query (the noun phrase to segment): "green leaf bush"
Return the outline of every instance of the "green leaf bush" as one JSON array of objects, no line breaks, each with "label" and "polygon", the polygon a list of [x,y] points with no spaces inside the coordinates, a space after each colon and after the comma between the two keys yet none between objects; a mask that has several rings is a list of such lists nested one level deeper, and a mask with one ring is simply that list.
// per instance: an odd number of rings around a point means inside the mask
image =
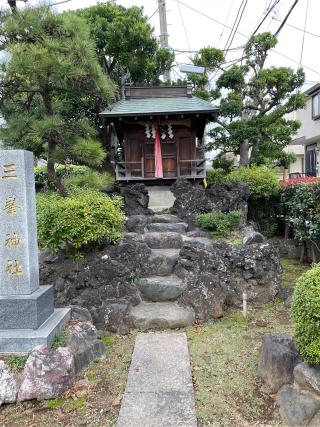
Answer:
[{"label": "green leaf bush", "polygon": [[216,168],[218,169],[208,169],[206,172],[206,178],[208,185],[221,184],[225,184],[226,182],[226,174],[225,170],[221,168]]},{"label": "green leaf bush", "polygon": [[112,190],[114,186],[115,180],[111,174],[107,173],[100,173],[96,171],[92,170],[88,170],[83,173],[79,174],[69,174],[63,178],[63,184],[69,191],[77,187],[100,191],[104,189]]},{"label": "green leaf bush", "polygon": [[231,185],[240,182],[244,182],[249,186],[250,192],[250,197],[254,199],[264,199],[269,198],[275,196],[279,194],[280,188],[279,180],[274,172],[267,168],[263,166],[253,167],[248,168],[244,167],[240,167],[233,170],[226,176],[225,183]]},{"label": "green leaf bush", "polygon": [[[58,177],[62,179],[67,176],[73,175],[79,175],[87,173],[90,171],[90,168],[86,166],[69,164],[70,165],[58,164],[55,166],[56,172]],[[36,166],[34,169],[36,183],[40,184],[45,188],[51,188],[51,184],[49,184],[48,175],[46,166]]]},{"label": "green leaf bush", "polygon": [[290,225],[293,231],[294,238],[298,240],[315,240],[320,238],[320,184],[316,183],[300,183],[283,187],[281,194],[281,207],[287,223]]},{"label": "green leaf bush", "polygon": [[222,237],[227,235],[231,231],[235,230],[239,226],[241,218],[241,211],[232,211],[228,213],[216,212],[205,213],[197,215],[197,224],[201,227],[213,232],[213,235],[217,237]]},{"label": "green leaf bush", "polygon": [[37,212],[38,234],[40,246],[47,248],[54,252],[63,249],[69,256],[76,256],[80,255],[88,248],[98,246],[104,241],[115,242],[121,238],[121,229],[124,224],[125,218],[122,208],[122,198],[117,196],[111,197],[105,195],[97,191],[77,189],[69,196],[64,198],[53,192],[46,192],[37,194]]},{"label": "green leaf bush", "polygon": [[294,290],[292,306],[292,313],[294,324],[294,339],[298,349],[306,362],[311,363],[320,363],[320,264],[315,264],[313,268],[306,272],[300,277]]}]

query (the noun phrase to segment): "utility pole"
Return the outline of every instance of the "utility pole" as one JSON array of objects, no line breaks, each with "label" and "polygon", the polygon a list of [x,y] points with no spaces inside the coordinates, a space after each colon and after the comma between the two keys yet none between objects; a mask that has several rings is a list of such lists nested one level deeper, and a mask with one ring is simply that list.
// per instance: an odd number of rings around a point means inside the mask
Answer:
[{"label": "utility pole", "polygon": [[[168,40],[169,36],[167,26],[166,4],[166,0],[158,0],[159,9],[160,27],[160,39],[161,47],[164,48],[169,48],[169,45]],[[166,81],[171,79],[170,78],[170,71],[166,71],[164,74],[164,78]]]}]

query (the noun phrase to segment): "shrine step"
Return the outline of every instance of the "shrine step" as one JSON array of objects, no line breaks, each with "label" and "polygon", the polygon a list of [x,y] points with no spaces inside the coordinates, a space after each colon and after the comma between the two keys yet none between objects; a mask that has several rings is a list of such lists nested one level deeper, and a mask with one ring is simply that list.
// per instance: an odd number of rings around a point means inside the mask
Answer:
[{"label": "shrine step", "polygon": [[144,272],[147,275],[164,276],[168,276],[172,274],[175,266],[178,260],[179,256],[180,249],[152,249],[148,264],[149,266],[148,270]]},{"label": "shrine step", "polygon": [[175,299],[179,297],[185,289],[186,285],[184,283],[180,278],[175,275],[171,275],[169,276],[152,276],[140,279],[138,286],[143,296],[149,300],[156,302],[161,302]]},{"label": "shrine step", "polygon": [[181,221],[182,220],[178,217],[174,215],[168,214],[156,214],[150,217],[150,222],[153,223],[180,223]]},{"label": "shrine step", "polygon": [[173,232],[149,232],[142,235],[145,243],[152,249],[180,249],[183,244],[183,239],[180,233]]},{"label": "shrine step", "polygon": [[152,223],[148,225],[147,226],[147,230],[151,232],[171,232],[182,233],[182,234],[186,233],[188,226],[189,225],[183,222],[177,222],[175,223]]},{"label": "shrine step", "polygon": [[140,330],[157,329],[170,329],[181,328],[192,325],[195,319],[195,313],[191,307],[182,307],[174,302],[142,302],[134,307],[132,307],[129,313],[129,317],[134,327]]}]

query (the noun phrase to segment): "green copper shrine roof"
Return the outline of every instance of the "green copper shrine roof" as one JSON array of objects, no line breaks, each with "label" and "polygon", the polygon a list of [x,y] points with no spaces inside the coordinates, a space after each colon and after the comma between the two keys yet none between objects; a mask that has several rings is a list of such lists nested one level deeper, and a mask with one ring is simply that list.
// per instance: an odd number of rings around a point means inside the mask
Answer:
[{"label": "green copper shrine roof", "polygon": [[120,117],[154,115],[177,114],[199,113],[202,114],[211,114],[217,112],[218,108],[213,106],[211,103],[194,96],[186,97],[188,96],[182,96],[180,97],[171,97],[132,99],[128,99],[117,102],[109,109],[107,109],[100,113],[100,116],[105,117]]}]

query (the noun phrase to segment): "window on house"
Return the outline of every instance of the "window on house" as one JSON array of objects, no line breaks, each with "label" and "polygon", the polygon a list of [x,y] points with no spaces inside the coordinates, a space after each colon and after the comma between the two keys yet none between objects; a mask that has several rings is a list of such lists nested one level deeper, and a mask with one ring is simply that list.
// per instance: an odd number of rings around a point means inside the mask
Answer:
[{"label": "window on house", "polygon": [[320,92],[313,96],[312,101],[312,115],[313,119],[319,119],[320,117]]}]

